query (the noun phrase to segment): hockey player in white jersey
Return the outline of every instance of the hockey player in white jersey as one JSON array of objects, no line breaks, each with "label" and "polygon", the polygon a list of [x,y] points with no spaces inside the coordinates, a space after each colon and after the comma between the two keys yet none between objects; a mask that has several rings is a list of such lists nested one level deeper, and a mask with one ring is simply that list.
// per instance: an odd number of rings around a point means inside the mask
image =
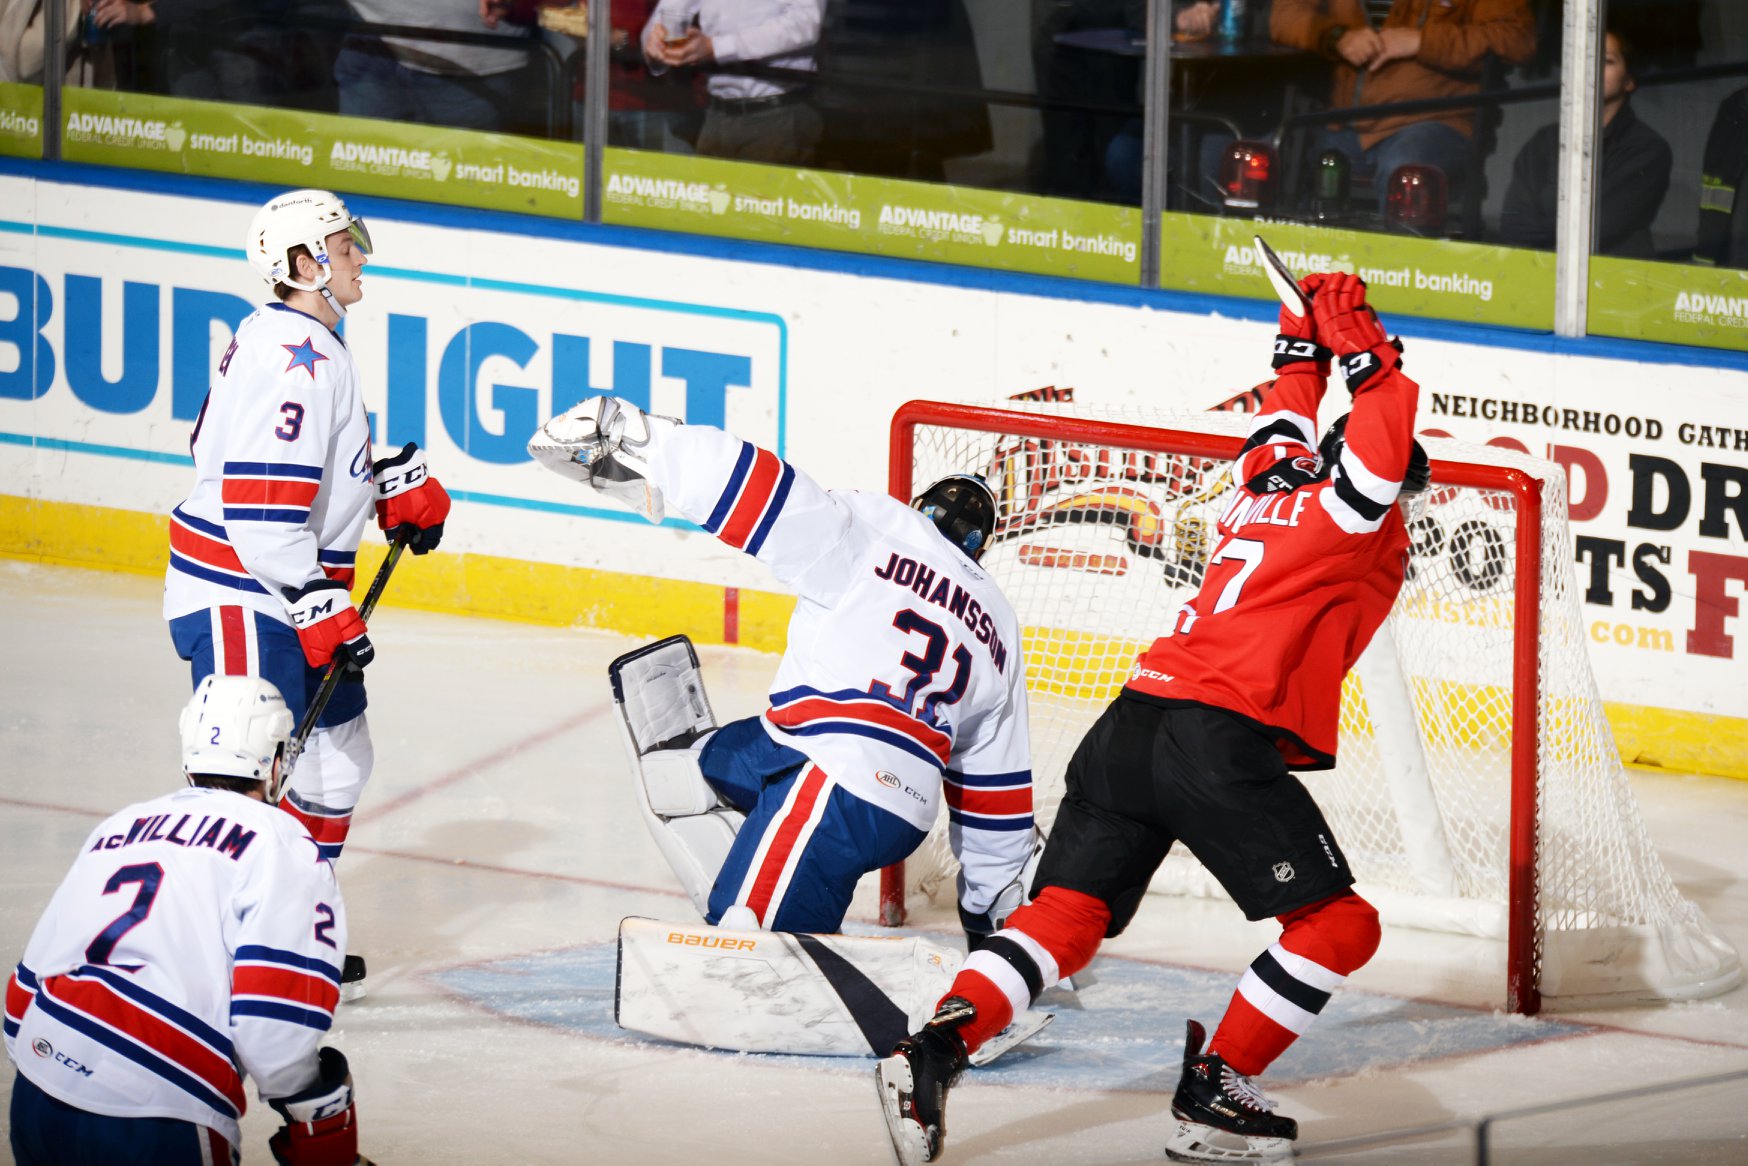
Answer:
[{"label": "hockey player in white jersey", "polygon": [[[424,454],[410,443],[396,455],[373,463],[370,430],[358,370],[338,329],[347,309],[359,301],[371,244],[365,225],[331,192],[304,189],[277,196],[256,213],[247,237],[247,259],[277,296],[244,321],[220,361],[190,439],[197,477],[191,493],[172,511],[164,609],[178,653],[190,663],[194,683],[213,673],[263,676],[280,690],[300,721],[328,663],[338,658],[350,667],[295,765],[282,806],[307,827],[330,860],[338,857],[373,764],[361,670],[375,655],[364,623],[350,599],[357,549],[374,502],[378,523],[391,539],[401,534],[416,555],[437,547],[450,504],[446,492],[427,472]],[[349,958],[348,981],[362,978],[362,960]]]},{"label": "hockey player in white jersey", "polygon": [[332,869],[305,828],[273,806],[293,717],[275,688],[254,676],[213,676],[202,681],[180,717],[182,763],[190,788],[128,807],[94,828],[47,906],[6,986],[3,1039],[17,1070],[10,1104],[10,1142],[18,1166],[108,1166],[113,1163],[228,1164],[239,1160],[245,1076],[287,1122],[270,1142],[276,1160],[288,1166],[332,1166],[357,1160],[357,1129],[345,1056],[317,1045],[333,1020],[347,929],[345,909]]},{"label": "hockey player in white jersey", "polygon": [[[699,721],[676,743],[687,747],[696,814],[725,821],[718,846],[688,838],[662,847],[708,921],[730,927],[821,933],[838,931],[859,877],[910,855],[947,802],[951,843],[961,862],[958,905],[972,942],[996,928],[996,915],[1018,903],[1018,875],[1034,849],[1029,742],[1019,624],[993,580],[976,563],[995,526],[995,499],[981,479],[963,475],[935,484],[913,508],[882,493],[826,490],[776,455],[716,428],[650,415],[622,400],[597,396],[546,423],[529,444],[535,459],[659,519],[666,505],[768,566],[799,598],[765,713],[709,732],[712,721]],[[684,802],[687,765],[645,763],[645,801]],[[663,721],[659,683],[654,706],[637,716],[642,727]],[[633,736],[666,737],[660,728]]]}]

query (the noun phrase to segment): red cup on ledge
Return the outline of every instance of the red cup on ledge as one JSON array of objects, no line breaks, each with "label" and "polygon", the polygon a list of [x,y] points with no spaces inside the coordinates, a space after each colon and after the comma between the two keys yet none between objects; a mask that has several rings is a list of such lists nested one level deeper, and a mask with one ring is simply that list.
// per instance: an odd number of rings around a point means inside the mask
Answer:
[{"label": "red cup on ledge", "polygon": [[1238,139],[1227,147],[1221,163],[1220,184],[1223,205],[1228,210],[1257,210],[1269,208],[1274,203],[1276,158],[1273,148],[1265,143]]},{"label": "red cup on ledge", "polygon": [[1399,167],[1389,176],[1384,217],[1389,230],[1418,235],[1442,235],[1447,215],[1447,181],[1443,170],[1431,165],[1411,164]]}]

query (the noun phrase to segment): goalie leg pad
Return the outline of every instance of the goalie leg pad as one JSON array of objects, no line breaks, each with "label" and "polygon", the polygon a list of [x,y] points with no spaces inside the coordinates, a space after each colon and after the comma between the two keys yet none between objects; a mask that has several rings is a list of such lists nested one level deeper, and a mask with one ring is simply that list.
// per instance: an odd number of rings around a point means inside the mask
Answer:
[{"label": "goalie leg pad", "polygon": [[886,1057],[898,1041],[931,1019],[963,958],[958,951],[919,937],[883,938],[740,930],[627,917],[620,926],[615,1018],[621,1028],[687,1044],[738,1051]]},{"label": "goalie leg pad", "polygon": [[726,805],[701,775],[697,745],[715,731],[716,720],[708,702],[695,651],[686,636],[676,636],[642,647],[611,662],[609,672],[640,810],[660,850],[700,915],[708,913],[710,893],[745,817],[739,810]]}]

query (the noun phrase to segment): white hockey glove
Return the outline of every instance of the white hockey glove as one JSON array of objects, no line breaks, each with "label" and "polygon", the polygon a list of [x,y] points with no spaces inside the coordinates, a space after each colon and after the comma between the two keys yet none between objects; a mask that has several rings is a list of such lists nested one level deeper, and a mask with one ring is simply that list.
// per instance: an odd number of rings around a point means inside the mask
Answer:
[{"label": "white hockey glove", "polygon": [[966,936],[968,952],[977,950],[996,932],[1004,926],[1008,917],[1019,907],[1030,902],[1030,889],[1041,861],[1045,839],[1044,835],[1034,827],[1032,834],[1032,850],[1017,877],[998,892],[993,903],[985,913],[979,915],[968,912],[963,905],[963,875],[961,875],[961,902],[958,908],[961,924]]},{"label": "white hockey glove", "polygon": [[543,424],[527,445],[529,453],[537,461],[561,475],[580,481],[646,517],[651,522],[661,522],[665,512],[663,496],[648,476],[651,439],[659,429],[680,424],[672,418],[646,414],[641,409],[616,397],[598,396],[587,399]]}]

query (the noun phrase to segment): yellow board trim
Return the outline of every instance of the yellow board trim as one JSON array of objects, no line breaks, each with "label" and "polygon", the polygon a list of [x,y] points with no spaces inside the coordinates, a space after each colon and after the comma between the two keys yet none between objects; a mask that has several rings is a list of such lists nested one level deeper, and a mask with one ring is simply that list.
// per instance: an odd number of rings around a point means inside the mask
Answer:
[{"label": "yellow board trim", "polygon": [[[795,600],[790,595],[475,554],[437,552],[428,556],[403,558],[381,605],[568,627],[586,627],[651,638],[683,633],[701,643],[734,643],[766,651],[781,652]],[[134,511],[0,495],[0,557],[161,576],[168,562],[168,517]],[[362,584],[373,576],[387,551],[383,543],[367,538],[358,555],[358,578]],[[736,636],[727,636],[731,603],[735,610]]]},{"label": "yellow board trim", "polygon": [[[382,603],[387,606],[569,627],[585,627],[650,638],[680,633],[706,644],[735,643],[765,651],[781,651],[795,599],[782,594],[482,555],[439,553],[403,562]],[[0,495],[0,557],[161,576],[167,565],[167,517],[134,511]],[[1748,719],[1610,702],[1604,706],[1625,764],[1748,779]],[[1039,641],[1070,657],[1086,638],[1083,633],[1027,628],[1027,641],[1036,653]],[[359,554],[359,579],[368,581],[384,557],[383,544],[368,539]],[[1084,695],[1082,682],[1041,680],[1042,687],[1059,695]],[[726,614],[731,604],[738,607],[737,633],[730,641]],[[1122,679],[1105,677],[1099,688],[1114,688]]]}]

